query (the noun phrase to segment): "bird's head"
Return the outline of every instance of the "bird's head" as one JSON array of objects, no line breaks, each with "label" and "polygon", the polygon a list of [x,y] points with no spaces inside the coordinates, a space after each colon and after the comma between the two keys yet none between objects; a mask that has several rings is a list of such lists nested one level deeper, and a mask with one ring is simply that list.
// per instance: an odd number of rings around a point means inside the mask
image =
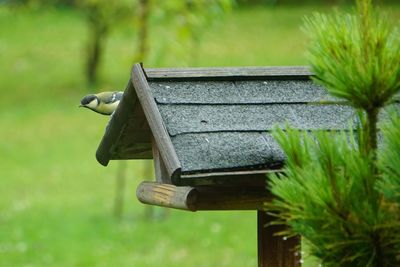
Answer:
[{"label": "bird's head", "polygon": [[97,96],[92,94],[85,96],[81,101],[81,105],[80,103],[79,107],[83,107],[91,109],[91,110],[95,110],[98,106],[100,103],[100,102]]}]

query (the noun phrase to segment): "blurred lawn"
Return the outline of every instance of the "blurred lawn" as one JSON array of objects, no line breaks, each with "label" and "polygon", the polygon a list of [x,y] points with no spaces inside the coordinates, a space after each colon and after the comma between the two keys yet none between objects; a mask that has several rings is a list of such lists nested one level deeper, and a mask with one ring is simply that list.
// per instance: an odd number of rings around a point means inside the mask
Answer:
[{"label": "blurred lawn", "polygon": [[[135,188],[141,180],[147,179],[142,162],[129,162],[129,177],[127,188],[125,216],[121,222],[116,222],[112,216],[116,167],[115,161],[106,169],[96,162],[94,155],[108,119],[91,112],[77,108],[81,96],[89,92],[85,87],[82,65],[86,30],[82,16],[74,11],[53,9],[30,11],[12,11],[0,6],[0,87],[1,95],[0,118],[1,152],[0,171],[0,266],[237,266],[256,266],[256,212],[201,212],[195,213],[171,211],[167,220],[149,221],[144,218],[144,208],[135,198]],[[204,33],[196,58],[190,58],[190,51],[173,51],[177,41],[172,38],[167,29],[157,26],[150,36],[152,53],[145,62],[145,66],[186,66],[305,65],[305,36],[299,29],[303,16],[318,10],[328,11],[329,8],[303,7],[256,8],[236,10]],[[123,89],[128,79],[133,56],[132,47],[135,41],[134,33],[127,24],[115,30],[109,40],[102,70],[101,87]],[[391,6],[392,18],[400,18],[400,7]]]}]

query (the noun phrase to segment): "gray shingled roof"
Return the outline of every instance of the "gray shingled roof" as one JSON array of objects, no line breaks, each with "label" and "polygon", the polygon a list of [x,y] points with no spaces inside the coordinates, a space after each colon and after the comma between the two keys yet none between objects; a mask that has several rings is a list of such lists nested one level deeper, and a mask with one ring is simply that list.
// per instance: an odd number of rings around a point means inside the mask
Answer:
[{"label": "gray shingled roof", "polygon": [[153,95],[182,166],[182,174],[191,173],[238,169],[263,169],[280,167],[285,159],[283,153],[271,135],[271,130],[276,126],[282,126],[287,122],[293,127],[303,130],[341,130],[348,129],[349,123],[355,119],[354,112],[349,106],[333,104],[320,104],[325,101],[336,101],[322,88],[307,80],[256,80],[254,81],[200,81],[184,82],[176,81],[165,82],[155,81],[149,83]]},{"label": "gray shingled roof", "polygon": [[[135,64],[120,104],[111,119],[96,153],[97,160],[103,165],[107,165],[110,160],[133,159],[147,159],[155,157],[157,161],[162,163],[160,169],[164,175],[168,175],[172,183],[182,185],[187,184],[230,183],[239,176],[256,181],[271,169],[280,169],[286,157],[272,136],[273,127],[284,127],[287,121],[292,127],[306,131],[313,130],[323,130],[332,131],[347,130],[350,124],[356,125],[357,121],[354,110],[348,106],[337,104],[338,100],[328,95],[325,90],[310,80],[311,73],[304,67],[256,67],[232,68],[143,69],[139,64]],[[380,115],[380,122],[387,117],[384,113]],[[398,103],[395,109],[400,110]]]}]

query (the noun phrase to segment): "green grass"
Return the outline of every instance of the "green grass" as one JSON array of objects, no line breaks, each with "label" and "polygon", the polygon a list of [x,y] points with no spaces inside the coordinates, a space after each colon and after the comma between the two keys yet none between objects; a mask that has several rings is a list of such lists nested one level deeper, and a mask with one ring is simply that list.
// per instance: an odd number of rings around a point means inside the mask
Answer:
[{"label": "green grass", "polygon": [[[256,266],[256,212],[194,212],[170,211],[168,217],[162,220],[146,220],[144,206],[135,199],[136,185],[142,180],[151,178],[141,161],[129,161],[125,213],[121,223],[112,218],[116,161],[105,169],[96,162],[94,154],[101,138],[108,118],[77,108],[80,98],[89,91],[85,85],[82,67],[86,29],[82,16],[74,11],[53,9],[30,11],[12,11],[0,6],[0,90],[1,94],[0,119],[0,266],[208,266]],[[151,35],[151,52],[145,66],[223,66],[290,65],[305,64],[305,36],[299,29],[302,16],[313,12],[317,8],[311,7],[270,9],[258,8],[236,10],[205,32],[196,59],[190,51],[176,51],[177,44],[168,30],[157,25]],[[105,89],[116,88],[123,89],[128,79],[133,56],[132,47],[135,41],[134,32],[126,25],[114,31],[108,41],[100,86]],[[400,7],[392,6],[395,15],[400,15]]]}]

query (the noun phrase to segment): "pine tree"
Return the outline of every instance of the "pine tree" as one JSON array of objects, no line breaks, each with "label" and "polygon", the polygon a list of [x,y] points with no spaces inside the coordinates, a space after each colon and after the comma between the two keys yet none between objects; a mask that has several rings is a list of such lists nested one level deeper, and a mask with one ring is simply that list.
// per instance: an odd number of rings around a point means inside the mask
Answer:
[{"label": "pine tree", "polygon": [[[278,217],[277,223],[287,224],[289,228],[285,235],[300,234],[310,245],[310,253],[320,258],[322,266],[400,266],[400,123],[399,112],[393,108],[396,95],[400,90],[400,40],[398,31],[389,24],[381,14],[372,12],[371,0],[357,0],[357,14],[336,14],[332,16],[317,14],[307,19],[305,29],[311,35],[312,45],[309,51],[310,65],[315,76],[313,81],[324,86],[329,93],[341,99],[358,111],[359,123],[358,129],[340,133],[314,132],[310,134],[291,129],[276,130],[275,137],[288,157],[282,175],[271,176],[269,184],[272,192],[277,198],[267,209]],[[382,128],[382,147],[378,148],[378,114],[391,107],[395,110]]]}]

